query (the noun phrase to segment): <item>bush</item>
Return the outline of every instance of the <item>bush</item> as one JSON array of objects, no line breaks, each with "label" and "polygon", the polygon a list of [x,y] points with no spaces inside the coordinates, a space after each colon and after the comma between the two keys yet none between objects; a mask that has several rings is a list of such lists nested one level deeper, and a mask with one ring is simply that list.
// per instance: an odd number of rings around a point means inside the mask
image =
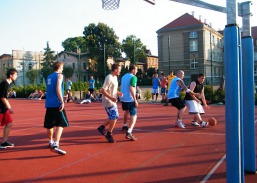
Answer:
[{"label": "bush", "polygon": [[214,92],[213,87],[209,86],[211,85],[206,85],[204,88],[205,99],[209,102],[206,103],[212,103],[214,98]]},{"label": "bush", "polygon": [[145,101],[149,101],[151,98],[151,92],[148,90],[146,90],[144,94]]},{"label": "bush", "polygon": [[214,101],[215,103],[219,103],[220,102],[225,103],[225,91],[221,89],[217,89],[214,93]]}]

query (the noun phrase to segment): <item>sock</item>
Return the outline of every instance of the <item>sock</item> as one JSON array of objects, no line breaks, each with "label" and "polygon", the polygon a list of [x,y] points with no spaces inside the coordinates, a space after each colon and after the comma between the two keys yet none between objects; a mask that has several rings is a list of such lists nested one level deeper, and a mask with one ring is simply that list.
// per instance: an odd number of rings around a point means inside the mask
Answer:
[{"label": "sock", "polygon": [[132,133],[132,128],[129,128],[127,132],[130,133]]},{"label": "sock", "polygon": [[49,144],[53,144],[55,142],[53,140],[49,140]]},{"label": "sock", "polygon": [[125,127],[128,125],[125,123],[122,125]]}]

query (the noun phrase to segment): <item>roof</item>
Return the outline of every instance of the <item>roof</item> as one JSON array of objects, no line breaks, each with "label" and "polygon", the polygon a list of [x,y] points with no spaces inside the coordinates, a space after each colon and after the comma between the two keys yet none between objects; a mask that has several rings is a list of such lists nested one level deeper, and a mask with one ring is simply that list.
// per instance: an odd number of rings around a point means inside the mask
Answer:
[{"label": "roof", "polygon": [[185,13],[185,14],[176,19],[163,27],[157,31],[157,32],[161,31],[165,29],[170,29],[184,27],[199,25],[203,25],[205,23],[203,23],[199,20],[195,18],[191,15],[187,13]]}]

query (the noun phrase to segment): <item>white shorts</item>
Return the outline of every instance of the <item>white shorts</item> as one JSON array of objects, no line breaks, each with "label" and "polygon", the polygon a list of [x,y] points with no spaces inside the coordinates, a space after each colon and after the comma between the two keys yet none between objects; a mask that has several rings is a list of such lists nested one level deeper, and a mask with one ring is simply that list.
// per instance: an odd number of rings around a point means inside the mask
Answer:
[{"label": "white shorts", "polygon": [[159,94],[159,89],[153,89],[152,87],[152,94]]},{"label": "white shorts", "polygon": [[185,103],[188,108],[189,114],[195,114],[197,113],[204,114],[205,112],[201,104],[196,102],[195,100],[185,100]]}]

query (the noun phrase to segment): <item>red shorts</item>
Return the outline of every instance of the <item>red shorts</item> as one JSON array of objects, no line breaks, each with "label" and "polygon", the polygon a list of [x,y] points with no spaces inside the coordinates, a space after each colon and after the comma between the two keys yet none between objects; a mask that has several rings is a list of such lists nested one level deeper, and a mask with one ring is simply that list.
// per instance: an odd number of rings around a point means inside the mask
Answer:
[{"label": "red shorts", "polygon": [[10,114],[10,111],[8,110],[4,113],[0,113],[0,120],[1,126],[4,126],[12,122],[13,122],[13,120]]}]

